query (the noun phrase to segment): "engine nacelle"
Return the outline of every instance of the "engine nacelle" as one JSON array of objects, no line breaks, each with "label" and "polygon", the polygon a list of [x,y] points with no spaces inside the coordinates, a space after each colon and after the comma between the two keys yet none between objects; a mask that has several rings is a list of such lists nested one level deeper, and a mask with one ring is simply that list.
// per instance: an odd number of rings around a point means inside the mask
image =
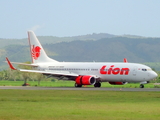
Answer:
[{"label": "engine nacelle", "polygon": [[112,85],[123,85],[127,83],[128,82],[108,82]]},{"label": "engine nacelle", "polygon": [[75,80],[76,84],[81,85],[91,85],[95,84],[96,80],[93,76],[78,76]]}]

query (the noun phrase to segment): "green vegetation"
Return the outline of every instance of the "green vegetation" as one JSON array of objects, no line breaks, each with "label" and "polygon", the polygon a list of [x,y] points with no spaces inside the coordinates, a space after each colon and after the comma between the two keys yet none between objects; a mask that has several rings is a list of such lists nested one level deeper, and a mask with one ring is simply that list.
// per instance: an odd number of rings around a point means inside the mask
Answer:
[{"label": "green vegetation", "polygon": [[[27,82],[30,86],[34,86],[49,87],[74,87],[74,83],[76,82],[72,81],[67,81],[57,80],[55,81],[41,81],[39,85],[38,86],[38,81],[27,81]],[[110,85],[109,83],[105,82],[103,82],[101,87],[114,88],[139,88],[139,85],[141,84],[137,83],[131,83],[123,85]],[[0,86],[22,86],[24,83],[24,81],[15,81],[1,80],[0,82]],[[156,85],[153,83],[148,83],[150,84],[145,84],[145,88],[160,88],[160,85]],[[93,85],[89,85],[87,86],[82,86],[85,87],[94,87]]]},{"label": "green vegetation", "polygon": [[0,90],[0,107],[1,105],[0,114],[0,120],[134,120],[132,119],[139,120],[147,120],[145,119],[151,120],[160,119],[159,113],[160,109],[160,102],[159,92],[126,92],[118,91],[120,92],[108,91],[78,91],[44,90]]}]

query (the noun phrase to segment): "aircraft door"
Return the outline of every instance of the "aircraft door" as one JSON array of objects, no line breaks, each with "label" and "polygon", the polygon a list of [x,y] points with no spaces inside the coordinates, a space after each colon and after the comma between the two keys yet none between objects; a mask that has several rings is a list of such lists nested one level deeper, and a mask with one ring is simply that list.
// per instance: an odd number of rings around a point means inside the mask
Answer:
[{"label": "aircraft door", "polygon": [[137,69],[136,65],[133,69],[133,76],[136,76],[137,74]]},{"label": "aircraft door", "polygon": [[150,77],[150,73],[148,71],[148,77]]}]

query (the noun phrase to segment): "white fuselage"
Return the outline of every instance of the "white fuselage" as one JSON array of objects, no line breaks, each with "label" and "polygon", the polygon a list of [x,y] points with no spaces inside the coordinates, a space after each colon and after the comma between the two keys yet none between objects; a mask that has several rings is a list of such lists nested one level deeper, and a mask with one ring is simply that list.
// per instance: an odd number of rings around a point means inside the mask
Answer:
[{"label": "white fuselage", "polygon": [[134,63],[114,63],[106,62],[108,63],[90,62],[54,62],[48,63],[39,63],[38,66],[40,66],[36,69],[51,72],[60,72],[64,73],[67,72],[74,73],[80,75],[89,75],[97,77],[95,78],[100,78],[100,81],[103,82],[113,81],[126,82],[138,82],[149,81],[155,78],[157,75],[151,68],[145,65]]}]

